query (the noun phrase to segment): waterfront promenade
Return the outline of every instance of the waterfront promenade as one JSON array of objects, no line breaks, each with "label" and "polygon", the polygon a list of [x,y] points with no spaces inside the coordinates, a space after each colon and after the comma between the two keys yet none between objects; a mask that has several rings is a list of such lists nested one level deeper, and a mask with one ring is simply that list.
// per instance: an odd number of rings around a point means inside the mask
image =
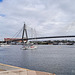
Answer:
[{"label": "waterfront promenade", "polygon": [[3,64],[0,63],[0,75],[57,75],[55,74],[50,73],[46,72],[43,72],[31,70],[23,68],[13,66],[9,65]]}]

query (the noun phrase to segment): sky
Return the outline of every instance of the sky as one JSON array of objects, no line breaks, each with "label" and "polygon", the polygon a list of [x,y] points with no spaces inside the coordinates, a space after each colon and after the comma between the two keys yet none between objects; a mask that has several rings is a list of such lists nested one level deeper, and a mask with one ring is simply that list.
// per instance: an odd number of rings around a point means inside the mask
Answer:
[{"label": "sky", "polygon": [[0,0],[0,40],[3,40],[3,38],[12,38],[13,35],[19,30],[23,27],[24,21],[25,23],[28,27],[31,27],[36,30],[37,34],[37,36],[52,36],[67,35],[74,35],[75,33],[75,0],[10,0],[12,1],[8,0]]},{"label": "sky", "polygon": [[1,0],[0,0],[1,3],[3,1]]}]

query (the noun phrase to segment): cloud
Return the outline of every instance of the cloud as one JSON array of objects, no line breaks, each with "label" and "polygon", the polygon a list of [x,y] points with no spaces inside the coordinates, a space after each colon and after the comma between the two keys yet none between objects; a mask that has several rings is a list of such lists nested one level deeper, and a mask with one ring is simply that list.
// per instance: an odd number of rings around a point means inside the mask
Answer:
[{"label": "cloud", "polygon": [[[73,21],[74,23],[75,19],[75,9],[74,11],[75,4],[74,6],[75,1],[73,0],[62,0],[64,1],[58,0],[15,0],[17,1],[13,0],[4,0],[4,1],[0,3],[0,29],[1,27],[0,34],[2,34],[3,36],[3,38],[8,37],[8,36],[11,37],[21,28],[23,27],[24,21],[28,27],[29,26],[33,28],[35,28],[36,32],[37,30],[38,36],[47,36],[62,35],[66,35],[70,34],[68,35],[74,34],[75,30],[74,32],[75,28],[75,24],[72,25],[72,27],[70,27]],[[5,33],[6,31],[6,35],[3,35]],[[9,35],[10,34],[12,35]]]}]

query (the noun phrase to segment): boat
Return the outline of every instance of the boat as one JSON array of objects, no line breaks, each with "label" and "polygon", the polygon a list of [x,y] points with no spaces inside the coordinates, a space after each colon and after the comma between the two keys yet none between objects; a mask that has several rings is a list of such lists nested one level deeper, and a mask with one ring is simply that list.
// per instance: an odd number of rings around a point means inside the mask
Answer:
[{"label": "boat", "polygon": [[25,22],[23,28],[22,41],[23,45],[22,49],[25,50],[29,50],[36,49],[38,47],[32,43],[31,43],[27,40],[23,40],[25,39],[24,36],[24,32],[26,36],[26,39],[28,39],[28,36],[26,27]]},{"label": "boat", "polygon": [[30,44],[26,44],[24,45],[23,45],[22,49],[25,50],[29,50],[36,49],[38,47],[35,45]]},{"label": "boat", "polygon": [[0,47],[2,47],[11,46],[6,43],[0,43]]},{"label": "boat", "polygon": [[67,45],[74,45],[74,42],[67,42]]}]

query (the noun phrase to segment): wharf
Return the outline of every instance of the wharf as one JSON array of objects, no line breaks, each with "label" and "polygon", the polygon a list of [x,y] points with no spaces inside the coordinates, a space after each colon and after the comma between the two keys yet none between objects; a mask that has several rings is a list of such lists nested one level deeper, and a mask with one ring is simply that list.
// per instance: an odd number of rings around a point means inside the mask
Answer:
[{"label": "wharf", "polygon": [[0,75],[57,75],[55,74],[54,74],[46,72],[36,71],[23,68],[13,66],[9,65],[3,64],[0,63]]}]

